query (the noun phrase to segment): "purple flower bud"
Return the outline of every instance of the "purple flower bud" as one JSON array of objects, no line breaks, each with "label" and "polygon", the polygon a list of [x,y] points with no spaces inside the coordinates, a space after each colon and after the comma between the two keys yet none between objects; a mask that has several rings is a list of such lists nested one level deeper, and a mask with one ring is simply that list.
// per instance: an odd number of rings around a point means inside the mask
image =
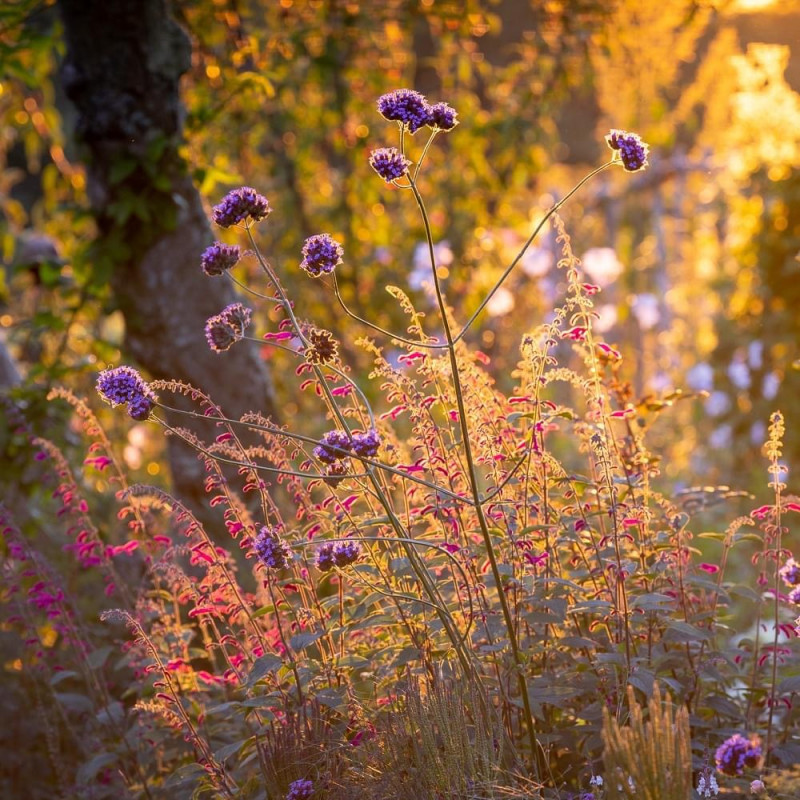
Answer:
[{"label": "purple flower bud", "polygon": [[280,539],[277,529],[266,526],[262,526],[254,541],[253,547],[256,554],[262,563],[270,569],[280,570],[288,566],[292,558],[291,550],[287,544]]},{"label": "purple flower bud", "polygon": [[227,306],[220,314],[210,317],[205,323],[205,337],[211,350],[218,353],[228,350],[233,344],[241,340],[247,327],[250,323],[252,311],[240,303],[235,303]]},{"label": "purple flower bud", "polygon": [[406,126],[409,132],[413,134],[420,128],[429,123],[430,117],[430,108],[425,97],[417,91],[406,89],[402,89],[382,95],[377,102],[378,111],[386,120],[397,121]]},{"label": "purple flower bud", "polygon": [[271,209],[266,198],[251,187],[241,187],[228,193],[219,204],[212,208],[212,217],[215,223],[221,227],[227,228],[246,220],[259,221],[265,218],[271,213]]},{"label": "purple flower bud", "polygon": [[612,129],[606,137],[606,142],[611,149],[619,153],[620,160],[625,170],[630,172],[634,172],[644,169],[648,164],[647,159],[649,148],[637,134],[615,129]]},{"label": "purple flower bud", "polygon": [[314,793],[313,781],[306,779],[300,779],[291,783],[287,794],[284,800],[310,800]]},{"label": "purple flower bud", "polygon": [[350,453],[352,446],[352,438],[344,431],[336,429],[328,432],[323,436],[319,445],[313,449],[313,453],[318,459],[324,463],[331,464],[345,458]]},{"label": "purple flower bud", "polygon": [[381,441],[378,433],[374,428],[365,433],[357,433],[352,436],[352,452],[360,457],[371,458],[375,456],[379,449]]},{"label": "purple flower bud", "polygon": [[299,266],[313,277],[318,277],[322,274],[329,274],[342,262],[343,250],[342,246],[328,234],[319,234],[308,238],[305,242],[302,250],[303,260]]},{"label": "purple flower bud", "polygon": [[104,400],[114,406],[124,404],[128,404],[128,412],[131,417],[138,420],[143,420],[147,418],[155,404],[157,398],[152,390],[135,369],[125,366],[105,370],[99,374],[96,386],[98,392]]},{"label": "purple flower bud", "polygon": [[406,174],[411,161],[406,158],[395,148],[380,148],[373,151],[370,156],[369,163],[378,174],[382,178],[388,183],[401,177]]},{"label": "purple flower bud", "polygon": [[789,558],[785,564],[780,568],[779,573],[781,578],[787,586],[797,586],[800,582],[800,567],[794,558]]},{"label": "purple flower bud", "polygon": [[440,102],[430,107],[430,111],[428,125],[439,129],[443,131],[451,131],[458,123],[457,116],[457,112],[446,103]]},{"label": "purple flower bud", "polygon": [[762,749],[758,738],[747,739],[740,734],[735,734],[729,738],[718,747],[715,754],[715,761],[719,772],[730,775],[738,775],[743,773],[745,767],[752,768],[758,766],[762,756]]},{"label": "purple flower bud", "polygon": [[338,542],[334,544],[332,553],[333,561],[337,567],[342,568],[355,562],[361,556],[361,547],[359,543],[354,540],[343,542]]},{"label": "purple flower bud", "polygon": [[205,274],[209,276],[218,276],[223,274],[234,266],[239,260],[241,256],[241,248],[237,245],[228,245],[221,242],[215,242],[204,251],[201,257],[201,265]]}]

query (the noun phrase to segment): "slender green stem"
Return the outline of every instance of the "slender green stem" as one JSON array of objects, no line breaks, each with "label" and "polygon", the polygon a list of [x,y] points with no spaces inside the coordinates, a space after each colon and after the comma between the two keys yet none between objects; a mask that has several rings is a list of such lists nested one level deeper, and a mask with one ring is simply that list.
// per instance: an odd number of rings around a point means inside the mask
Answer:
[{"label": "slender green stem", "polygon": [[612,160],[593,170],[583,178],[561,199],[552,206],[545,214],[531,234],[517,255],[490,291],[453,340],[455,344],[462,339],[484,309],[496,292],[501,286],[528,249],[547,221],[585,184],[592,178],[616,162]]},{"label": "slender green stem", "polygon": [[435,256],[429,218],[423,200],[413,179],[411,185],[424,224],[439,311],[447,343],[452,375],[453,386],[458,410],[462,441],[478,521],[495,583],[496,590],[507,630],[525,714],[525,722],[531,744],[533,765],[538,765],[540,752],[532,714],[522,658],[510,609],[503,588],[502,579],[484,510],[480,503],[480,487],[471,445],[467,411],[465,405],[455,346],[456,342],[452,334],[435,262]]}]

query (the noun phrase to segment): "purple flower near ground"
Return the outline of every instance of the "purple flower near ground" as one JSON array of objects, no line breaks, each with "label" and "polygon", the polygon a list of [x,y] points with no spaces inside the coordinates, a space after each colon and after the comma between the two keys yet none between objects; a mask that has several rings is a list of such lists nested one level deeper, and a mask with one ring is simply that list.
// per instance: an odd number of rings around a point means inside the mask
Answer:
[{"label": "purple flower near ground", "polygon": [[715,761],[718,771],[728,775],[741,775],[745,767],[752,768],[758,766],[762,756],[762,750],[758,738],[747,739],[740,734],[735,734],[729,738],[718,747],[715,754]]},{"label": "purple flower near ground", "polygon": [[300,779],[291,783],[287,794],[284,800],[308,800],[313,796],[314,792],[313,781],[306,779]]},{"label": "purple flower near ground", "polygon": [[452,130],[458,123],[456,111],[446,103],[441,102],[430,106],[428,125],[444,131]]},{"label": "purple flower near ground", "polygon": [[252,310],[239,303],[234,303],[229,305],[218,314],[209,318],[205,325],[205,336],[210,349],[217,353],[225,352],[235,343],[241,340],[251,320]]},{"label": "purple flower near ground", "polygon": [[336,429],[328,432],[323,436],[319,445],[313,449],[313,453],[319,460],[327,464],[331,464],[344,458],[348,455],[352,447],[352,440],[349,434],[344,431]]},{"label": "purple flower near ground", "polygon": [[215,242],[204,251],[201,257],[201,265],[205,274],[212,277],[221,275],[232,268],[239,260],[241,256],[241,248],[237,245],[228,245],[221,242]]},{"label": "purple flower near ground", "polygon": [[318,277],[323,274],[329,274],[342,262],[343,250],[342,246],[327,233],[311,236],[305,242],[302,250],[303,260],[299,266],[313,277]]},{"label": "purple flower near ground", "polygon": [[253,221],[259,221],[265,218],[271,213],[271,209],[266,198],[251,187],[241,187],[228,193],[219,204],[212,208],[212,217],[215,223],[221,227],[227,228],[244,221],[249,218]]},{"label": "purple flower near ground", "polygon": [[614,129],[606,137],[606,142],[611,149],[619,153],[620,160],[625,170],[630,172],[634,172],[644,169],[648,163],[647,158],[649,147],[637,134]]},{"label": "purple flower near ground", "polygon": [[779,575],[786,585],[791,586],[797,586],[800,582],[800,567],[793,557],[788,559],[786,563],[779,569]]},{"label": "purple flower near ground", "polygon": [[148,417],[157,399],[153,391],[136,370],[127,366],[122,366],[105,370],[99,374],[96,385],[96,389],[103,399],[113,406],[127,404],[129,416],[137,420],[143,420]]},{"label": "purple flower near ground", "polygon": [[380,177],[388,183],[401,177],[406,174],[411,161],[404,157],[397,149],[398,148],[380,148],[372,151],[369,160],[370,164]]},{"label": "purple flower near ground", "polygon": [[352,450],[355,455],[368,458],[374,457],[377,453],[379,449],[381,441],[378,433],[376,429],[371,429],[365,433],[357,433],[352,435]]},{"label": "purple flower near ground", "polygon": [[382,95],[377,102],[378,111],[387,120],[399,122],[407,127],[410,133],[414,133],[420,128],[429,123],[430,117],[430,108],[426,99],[422,94],[413,90],[401,89]]},{"label": "purple flower near ground", "polygon": [[277,570],[286,568],[291,560],[291,549],[280,537],[277,530],[268,526],[262,526],[254,541],[253,547],[256,554],[262,563],[269,568]]}]

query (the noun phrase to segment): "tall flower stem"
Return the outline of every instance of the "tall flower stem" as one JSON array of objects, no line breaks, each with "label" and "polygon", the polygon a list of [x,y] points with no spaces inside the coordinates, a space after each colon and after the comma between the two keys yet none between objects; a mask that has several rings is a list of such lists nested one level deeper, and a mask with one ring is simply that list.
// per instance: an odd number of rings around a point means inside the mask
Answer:
[{"label": "tall flower stem", "polygon": [[537,740],[525,675],[523,659],[519,647],[513,618],[504,592],[496,554],[485,514],[480,499],[480,487],[471,445],[467,413],[460,376],[454,338],[451,329],[436,267],[433,241],[429,218],[422,197],[414,180],[409,177],[414,196],[421,214],[425,230],[438,305],[446,341],[451,368],[453,387],[457,404],[462,441],[477,518],[491,568],[510,643],[519,689],[523,704],[526,726],[532,751],[533,764],[538,765],[540,748]]}]

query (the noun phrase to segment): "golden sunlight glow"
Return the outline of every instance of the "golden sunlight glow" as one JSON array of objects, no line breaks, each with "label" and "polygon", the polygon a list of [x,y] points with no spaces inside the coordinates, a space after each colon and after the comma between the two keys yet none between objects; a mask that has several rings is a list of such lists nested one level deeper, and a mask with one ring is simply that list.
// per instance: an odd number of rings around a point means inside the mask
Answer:
[{"label": "golden sunlight glow", "polygon": [[734,0],[732,6],[733,10],[744,11],[756,11],[766,9],[775,5],[776,5],[776,0]]}]

